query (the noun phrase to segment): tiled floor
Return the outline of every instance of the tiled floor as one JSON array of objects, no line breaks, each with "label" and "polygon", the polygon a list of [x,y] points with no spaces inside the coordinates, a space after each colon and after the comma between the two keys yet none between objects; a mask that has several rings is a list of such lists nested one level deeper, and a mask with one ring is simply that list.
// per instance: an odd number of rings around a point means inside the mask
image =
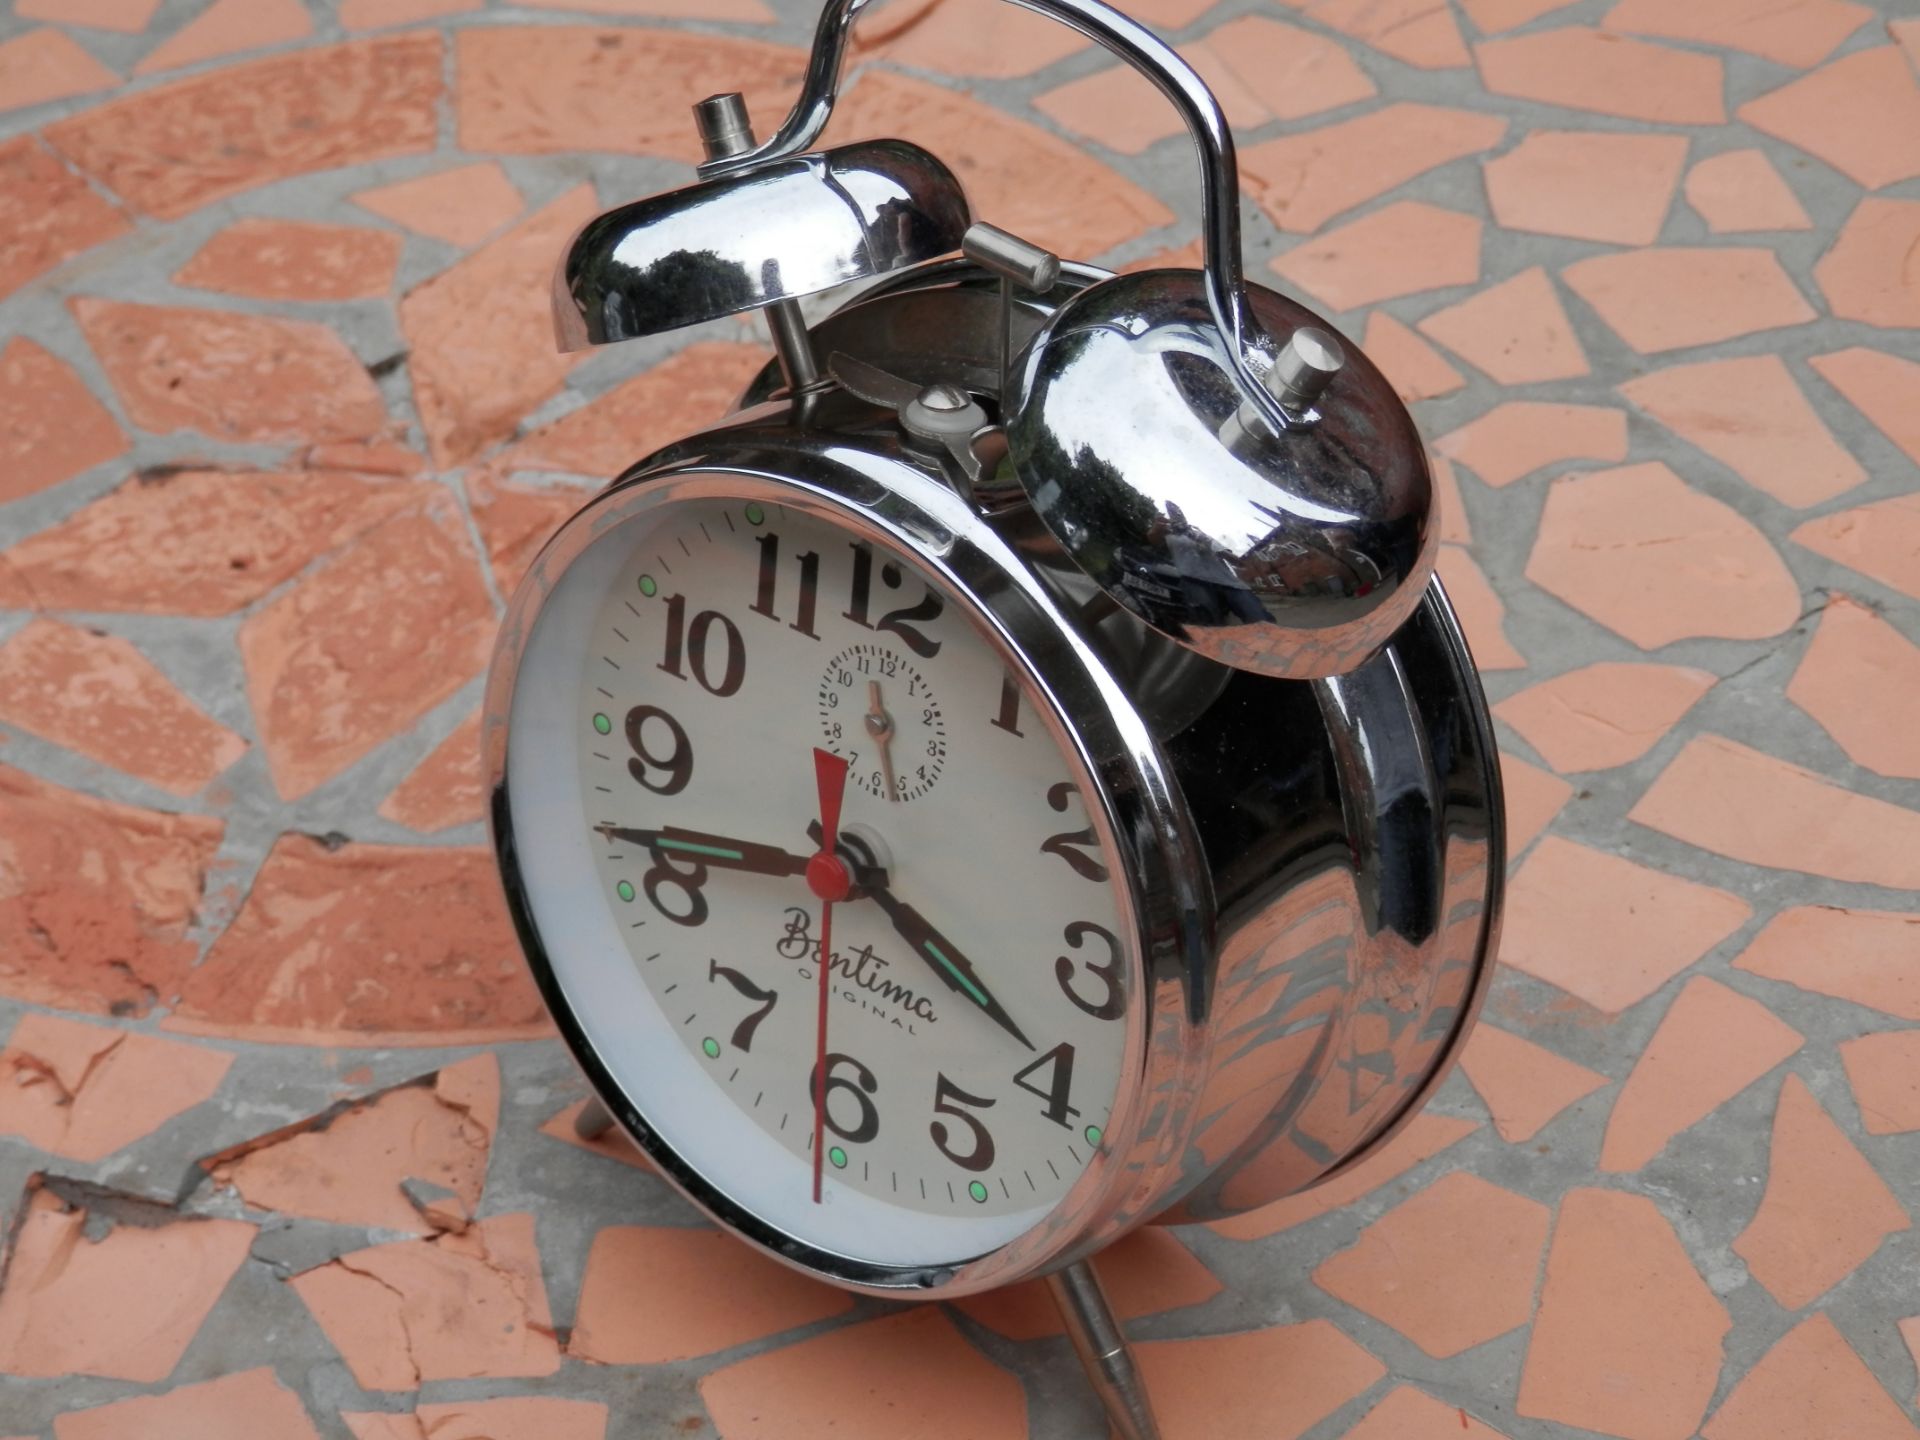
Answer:
[{"label": "tiled floor", "polygon": [[[0,1434],[57,1440],[578,1440],[675,1434],[778,1440],[1097,1435],[1100,1424],[1045,1300],[1030,1288],[949,1309],[889,1310],[798,1279],[714,1234],[620,1146],[571,1143],[574,1080],[506,934],[478,819],[474,711],[501,596],[580,489],[727,403],[763,352],[733,323],[566,360],[550,347],[544,283],[559,238],[595,207],[683,181],[695,152],[688,102],[736,86],[771,118],[796,76],[812,0],[340,0],[16,0],[0,23],[0,1107],[0,1208],[12,1229],[0,1300]],[[1133,0],[1209,74],[1242,132],[1252,271],[1308,297],[1375,353],[1413,402],[1447,478],[1445,573],[1498,703],[1517,844],[1503,970],[1462,1071],[1390,1152],[1340,1184],[1215,1228],[1141,1234],[1106,1261],[1173,1439],[1536,1440],[1596,1432],[1629,1440],[1913,1440],[1920,1327],[1920,725],[1920,6],[1785,0]],[[875,22],[836,134],[907,133],[956,164],[986,219],[1119,266],[1192,248],[1193,167],[1169,111],[1071,34],[989,0],[899,0]]]}]

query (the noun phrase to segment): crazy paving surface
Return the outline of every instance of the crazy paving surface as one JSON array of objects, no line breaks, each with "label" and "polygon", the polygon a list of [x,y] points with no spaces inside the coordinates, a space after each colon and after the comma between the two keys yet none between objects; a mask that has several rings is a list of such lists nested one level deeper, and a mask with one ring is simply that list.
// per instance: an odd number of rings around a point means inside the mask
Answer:
[{"label": "crazy paving surface", "polygon": [[[0,1435],[55,1440],[593,1440],[666,1434],[776,1440],[1096,1436],[1102,1427],[1046,1299],[1033,1286],[948,1308],[894,1309],[811,1284],[714,1233],[623,1145],[573,1143],[567,1118],[582,1096],[507,934],[479,820],[475,709],[502,595],[586,487],[725,406],[766,354],[744,321],[563,359],[548,339],[545,278],[560,238],[591,211],[689,178],[693,99],[737,86],[767,124],[796,83],[813,0],[16,0],[0,20],[0,1045]],[[1596,1433],[1628,1440],[1915,1440],[1920,1310],[1920,268],[1920,6],[1810,0],[1132,0],[1211,78],[1242,135],[1251,273],[1301,294],[1375,354],[1415,406],[1445,486],[1445,575],[1485,670],[1506,752],[1515,858],[1502,972],[1461,1071],[1392,1149],[1337,1184],[1217,1227],[1139,1234],[1103,1262],[1174,1440],[1531,1440]],[[956,164],[986,219],[1116,267],[1195,252],[1193,166],[1170,110],[1075,35],[990,0],[896,0],[872,21],[835,135],[909,134]]]}]

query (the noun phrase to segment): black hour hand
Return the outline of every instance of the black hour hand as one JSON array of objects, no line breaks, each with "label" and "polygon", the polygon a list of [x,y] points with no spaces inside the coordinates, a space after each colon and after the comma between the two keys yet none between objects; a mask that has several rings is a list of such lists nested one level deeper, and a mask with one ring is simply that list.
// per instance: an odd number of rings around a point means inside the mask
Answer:
[{"label": "black hour hand", "polygon": [[606,839],[643,846],[657,853],[697,862],[709,867],[776,876],[804,875],[809,858],[774,846],[670,826],[657,829],[626,828],[602,824],[595,828]]}]

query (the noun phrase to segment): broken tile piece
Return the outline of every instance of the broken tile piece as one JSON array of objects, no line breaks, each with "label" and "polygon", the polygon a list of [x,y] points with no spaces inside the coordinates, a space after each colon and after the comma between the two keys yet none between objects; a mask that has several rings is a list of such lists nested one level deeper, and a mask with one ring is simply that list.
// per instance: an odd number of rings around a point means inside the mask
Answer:
[{"label": "broken tile piece", "polygon": [[15,0],[14,13],[22,18],[51,21],[65,25],[137,34],[145,31],[162,0]]},{"label": "broken tile piece", "polygon": [[1743,247],[1696,247],[1666,246],[1593,256],[1567,266],[1561,276],[1633,350],[1648,354],[1713,343],[1763,331],[1803,324],[1818,318],[1770,249]]},{"label": "broken tile piece", "polygon": [[345,301],[385,296],[391,289],[402,246],[401,238],[380,230],[250,217],[240,220],[213,236],[173,277],[175,284],[250,298],[280,301]]},{"label": "broken tile piece", "polygon": [[1900,889],[1920,889],[1920,813],[1878,798],[1848,790],[1815,773],[1710,733],[1694,737],[1629,812],[1630,819],[1709,851],[1751,864]]},{"label": "broken tile piece", "polygon": [[1441,545],[1435,569],[1459,619],[1477,665],[1483,672],[1526,668],[1526,660],[1505,635],[1505,606],[1467,549],[1457,545]]},{"label": "broken tile piece", "polygon": [[1622,395],[1671,430],[1738,473],[1744,480],[1785,504],[1802,508],[1833,498],[1866,480],[1866,471],[1835,438],[1777,353],[1677,365],[1633,378],[1617,387]]},{"label": "broken tile piece", "polygon": [[[1135,1232],[1099,1254],[1098,1270],[1116,1316],[1124,1322],[1204,1303],[1224,1289],[1212,1272],[1167,1228],[1146,1227]],[[1012,1340],[1025,1341],[1065,1334],[1059,1309],[1044,1281],[1028,1281],[955,1302],[955,1307],[977,1322]]]},{"label": "broken tile piece", "polygon": [[593,1139],[582,1138],[576,1127],[576,1121],[589,1102],[582,1100],[567,1107],[541,1124],[540,1133],[594,1154],[605,1156],[642,1170],[652,1170],[652,1163],[617,1123]]},{"label": "broken tile piece", "polygon": [[1809,520],[1792,532],[1791,540],[1915,599],[1920,599],[1920,496],[1904,494]]},{"label": "broken tile piece", "polygon": [[1433,505],[1438,517],[1439,537],[1442,543],[1469,546],[1472,542],[1471,528],[1457,476],[1451,463],[1444,457],[1429,452],[1427,457],[1433,485]]},{"label": "broken tile piece", "polygon": [[606,1440],[610,1408],[604,1403],[547,1396],[513,1396],[487,1400],[471,1400],[420,1405],[410,1414],[345,1412],[340,1416],[358,1440]]},{"label": "broken tile piece", "polygon": [[1688,172],[1684,189],[1689,203],[1715,234],[1763,231],[1796,231],[1812,229],[1812,222],[1796,195],[1761,149],[1726,151],[1701,160]]},{"label": "broken tile piece", "polygon": [[1765,926],[1733,964],[1736,969],[1880,1011],[1913,1022],[1920,1022],[1920,968],[1913,965],[1913,956],[1920,951],[1920,915],[1829,906],[1798,906],[1784,909]]},{"label": "broken tile piece", "polygon": [[358,192],[351,197],[354,204],[423,235],[468,249],[479,244],[521,213],[525,201],[497,162],[484,161]]},{"label": "broken tile piece", "polygon": [[272,1369],[263,1367],[200,1383],[183,1385],[161,1394],[135,1397],[55,1416],[54,1440],[266,1440],[321,1440],[298,1396],[281,1382]]},{"label": "broken tile piece", "polygon": [[1609,1084],[1608,1078],[1519,1036],[1482,1021],[1475,1028],[1460,1058],[1461,1069],[1488,1108],[1500,1137],[1511,1145],[1529,1141],[1569,1106]]},{"label": "broken tile piece", "polygon": [[0,1133],[19,1137],[38,1150],[67,1159],[94,1163],[132,1144],[214,1095],[233,1061],[230,1053],[38,1013],[22,1014],[0,1055]]},{"label": "broken tile piece", "polygon": [[1553,284],[1541,267],[1534,266],[1450,306],[1435,311],[1416,323],[1424,334],[1444,344],[1500,383],[1514,385],[1586,375],[1590,369]]},{"label": "broken tile piece", "polygon": [[1627,452],[1626,414],[1608,407],[1511,400],[1433,442],[1442,453],[1468,467],[1489,486],[1502,487],[1546,465],[1576,459],[1623,461]]},{"label": "broken tile piece", "polygon": [[1476,217],[1415,201],[1396,201],[1291,249],[1270,262],[1270,268],[1336,312],[1419,291],[1473,283],[1479,279],[1482,222]]},{"label": "broken tile piece", "polygon": [[1731,1322],[1725,1309],[1698,1274],[1676,1234],[1652,1201],[1642,1196],[1592,1189],[1573,1189],[1563,1198],[1520,1384],[1516,1413],[1634,1440],[1681,1440],[1694,1433],[1713,1395]]},{"label": "broken tile piece", "polygon": [[1615,1173],[1639,1170],[1661,1152],[1675,1136],[1699,1122],[1800,1049],[1805,1038],[1758,1002],[1704,976],[1695,976],[1682,988],[1621,1088],[1606,1127],[1599,1169]]},{"label": "broken tile piece", "polygon": [[24,32],[0,44],[0,113],[115,87],[121,80],[72,39],[58,30],[42,28]]},{"label": "broken tile piece", "polygon": [[168,35],[135,66],[135,73],[143,75],[181,67],[232,54],[292,43],[312,35],[312,20],[301,0],[213,0],[212,4]]},{"label": "broken tile piece", "polygon": [[1833,245],[1814,267],[1814,278],[1835,317],[1891,329],[1920,328],[1920,272],[1910,261],[1920,241],[1920,201],[1893,200],[1870,196],[1862,200],[1845,223]]},{"label": "broken tile piece", "polygon": [[[1375,1404],[1358,1424],[1346,1432],[1342,1440],[1508,1440],[1505,1435],[1457,1407],[1444,1403],[1411,1386],[1401,1385]],[[1467,0],[1470,14],[1476,0]]]},{"label": "broken tile piece", "polygon": [[1803,67],[1819,63],[1873,15],[1869,8],[1841,0],[1801,0],[1784,7],[1771,0],[1691,0],[1677,7],[1658,0],[1619,0],[1601,20],[1605,29],[1735,49],[1788,66]]},{"label": "broken tile piece", "polygon": [[1134,1345],[1139,1369],[1152,1397],[1165,1440],[1207,1440],[1226,1435],[1258,1435],[1276,1440],[1294,1440],[1385,1375],[1385,1367],[1330,1322],[1318,1318],[1304,1323],[1190,1339],[1150,1341]]},{"label": "broken tile piece", "polygon": [[1443,356],[1406,325],[1383,310],[1375,310],[1369,316],[1362,344],[1368,355],[1386,376],[1404,402],[1409,404],[1450,393],[1463,387],[1466,381]]},{"label": "broken tile piece", "polygon": [[10,1239],[9,1263],[0,1286],[0,1372],[15,1377],[63,1377],[77,1374],[151,1383],[168,1378],[247,1255],[256,1227],[234,1219],[170,1218],[164,1207],[126,1197],[96,1196],[86,1203],[70,1202],[52,1188],[31,1188]]},{"label": "broken tile piece", "polygon": [[1723,65],[1717,57],[1631,40],[1586,27],[1568,26],[1475,44],[1474,51],[1484,86],[1492,93],[1632,120],[1669,124],[1713,125],[1725,122]]},{"label": "broken tile piece", "polygon": [[23,135],[0,144],[0,298],[90,248],[127,232],[132,227],[126,216],[56,158],[32,135]]},{"label": "broken tile piece", "polygon": [[420,833],[434,833],[454,826],[476,822],[484,817],[485,793],[480,774],[480,715],[477,710],[435,747],[379,807],[379,815]]},{"label": "broken tile piece", "polygon": [[1920,175],[1920,82],[1898,46],[1884,45],[1873,49],[1856,51],[1739,107],[1738,119],[1813,154],[1871,191]]},{"label": "broken tile piece", "polygon": [[1920,1440],[1920,1434],[1826,1314],[1817,1312],[1803,1320],[1738,1379],[1720,1408],[1700,1430],[1706,1440],[1773,1440],[1776,1436],[1829,1434],[1853,1440]]},{"label": "broken tile piece", "polygon": [[126,452],[127,441],[117,422],[66,363],[32,341],[17,337],[0,350],[0,505],[36,493]]},{"label": "broken tile piece", "polygon": [[[898,64],[964,78],[1010,79],[1032,74],[1088,47],[1088,38],[1048,17],[1004,5],[987,9],[939,3],[923,4],[903,23],[895,22],[893,14],[883,11],[876,25],[890,28],[882,38],[855,39],[856,48]],[[573,4],[549,0],[560,8],[581,8]]]},{"label": "broken tile piece", "polygon": [[350,31],[392,28],[469,12],[480,8],[485,0],[338,0],[337,16],[343,28]]},{"label": "broken tile piece", "polygon": [[1495,220],[1506,229],[1629,245],[1649,245],[1659,238],[1690,143],[1685,136],[1543,129],[1529,131],[1511,151],[1484,164],[1485,183]]},{"label": "broken tile piece", "polygon": [[1599,661],[1520,691],[1494,707],[1494,714],[1517,730],[1557,771],[1575,773],[1616,767],[1638,758],[1653,747],[1718,680],[1712,673],[1679,666]]},{"label": "broken tile piece", "polygon": [[1435,0],[1281,0],[1285,4],[1318,22],[1420,69],[1464,68],[1470,61],[1460,32],[1448,8]]},{"label": "broken tile piece", "polygon": [[1810,357],[1810,365],[1918,465],[1920,462],[1920,363],[1859,345],[1842,351]]},{"label": "broken tile piece", "polygon": [[1875,1135],[1902,1134],[1920,1130],[1920,1030],[1910,1029],[1857,1035],[1839,1042],[1839,1052],[1867,1134]]},{"label": "broken tile piece", "polygon": [[1507,849],[1510,863],[1517,860],[1531,843],[1543,833],[1573,794],[1573,787],[1560,777],[1502,751],[1500,757],[1507,816]]},{"label": "broken tile piece", "polygon": [[[1920,780],[1920,730],[1909,722],[1920,703],[1920,649],[1874,611],[1837,592],[1832,595],[1810,643],[1786,690],[1787,697],[1814,718],[1855,762],[1885,776]],[[1861,704],[1862,696],[1874,696],[1873,703]]]},{"label": "broken tile piece", "polygon": [[462,479],[473,521],[486,548],[495,585],[503,596],[512,596],[536,555],[557,529],[584,505],[591,493],[567,483],[521,483],[498,478],[499,466],[489,464],[468,472]]},{"label": "broken tile piece", "polygon": [[1582,613],[1648,651],[1690,637],[1757,639],[1780,634],[1797,622],[1802,608],[1798,584],[1760,530],[1731,506],[1690,488],[1664,463],[1652,462],[1557,479],[1550,487],[1525,577]]},{"label": "broken tile piece", "polygon": [[1798,1310],[1817,1299],[1865,1263],[1887,1236],[1910,1228],[1910,1218],[1873,1165],[1858,1150],[1798,1076],[1789,1073],[1783,1084],[1775,1117],[1765,1193],[1751,1222],[1730,1247],[1746,1262],[1755,1279],[1787,1310]]}]

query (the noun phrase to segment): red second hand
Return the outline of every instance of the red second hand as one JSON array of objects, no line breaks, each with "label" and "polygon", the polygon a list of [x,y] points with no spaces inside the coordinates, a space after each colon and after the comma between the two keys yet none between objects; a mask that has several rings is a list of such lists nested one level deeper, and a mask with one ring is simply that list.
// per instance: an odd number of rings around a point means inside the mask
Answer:
[{"label": "red second hand", "polygon": [[827,1043],[830,985],[832,908],[835,901],[846,898],[852,885],[848,870],[835,853],[840,815],[848,771],[846,760],[817,747],[813,751],[822,836],[820,850],[809,862],[806,874],[807,884],[821,903],[819,931],[819,987],[816,1060],[814,1075],[813,1200],[817,1205],[822,1199],[824,1146]]}]

